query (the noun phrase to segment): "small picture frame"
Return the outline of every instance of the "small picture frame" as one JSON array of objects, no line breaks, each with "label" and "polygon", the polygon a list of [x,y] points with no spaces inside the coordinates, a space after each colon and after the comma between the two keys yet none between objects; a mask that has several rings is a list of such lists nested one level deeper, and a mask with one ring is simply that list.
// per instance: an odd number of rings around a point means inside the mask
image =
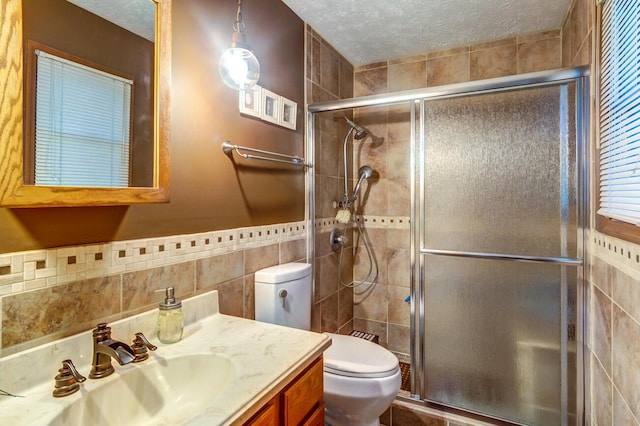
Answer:
[{"label": "small picture frame", "polygon": [[279,125],[279,118],[281,105],[280,104],[281,97],[278,95],[270,91],[263,88],[262,91],[262,102],[261,109],[262,107],[261,116],[262,120],[268,121]]},{"label": "small picture frame", "polygon": [[262,88],[258,85],[254,85],[251,90],[243,91],[239,91],[239,110],[241,114],[252,116],[256,117],[261,118],[262,106]]},{"label": "small picture frame", "polygon": [[294,130],[296,129],[297,111],[297,103],[294,102],[286,98],[281,97],[281,110],[279,116],[279,124],[284,127]]}]

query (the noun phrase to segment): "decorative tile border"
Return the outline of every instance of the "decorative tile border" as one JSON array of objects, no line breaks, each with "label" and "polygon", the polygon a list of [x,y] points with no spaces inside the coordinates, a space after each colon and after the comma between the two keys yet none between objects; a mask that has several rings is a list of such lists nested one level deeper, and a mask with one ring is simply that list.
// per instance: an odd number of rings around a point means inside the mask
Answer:
[{"label": "decorative tile border", "polygon": [[239,250],[258,247],[305,238],[307,234],[307,225],[305,221],[263,226],[241,228],[175,236],[113,242],[109,243],[12,253],[0,255],[0,296],[17,293],[74,281],[171,265]]},{"label": "decorative tile border", "polygon": [[[365,227],[377,229],[410,229],[410,217],[382,216],[360,215],[357,219],[363,221]],[[341,225],[335,218],[319,218],[321,219],[316,219],[314,223],[316,232],[325,232]],[[351,222],[348,226],[355,226]]]},{"label": "decorative tile border", "polygon": [[592,247],[591,253],[624,272],[633,278],[640,279],[640,246],[636,244],[606,235],[592,230],[590,242]]}]

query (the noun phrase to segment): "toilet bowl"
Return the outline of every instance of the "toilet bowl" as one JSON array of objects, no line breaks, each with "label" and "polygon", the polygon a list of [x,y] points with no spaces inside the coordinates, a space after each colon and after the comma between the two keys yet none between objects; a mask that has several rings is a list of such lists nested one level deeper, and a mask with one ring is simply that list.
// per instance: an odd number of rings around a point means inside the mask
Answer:
[{"label": "toilet bowl", "polygon": [[[379,425],[379,417],[390,406],[399,390],[401,383],[401,375],[397,358],[390,352],[381,346],[357,337],[326,333],[332,340],[332,345],[323,353],[324,365],[324,382],[325,422],[332,426],[370,426]],[[310,326],[311,310],[311,265],[303,263],[287,263],[263,269],[255,273],[255,319],[260,321],[308,330]]]},{"label": "toilet bowl", "polygon": [[332,345],[324,352],[324,390],[326,423],[332,426],[355,425],[370,426],[379,425],[379,417],[391,404],[401,387],[401,374],[397,358],[391,352],[376,344],[357,337],[325,333],[332,338]]}]

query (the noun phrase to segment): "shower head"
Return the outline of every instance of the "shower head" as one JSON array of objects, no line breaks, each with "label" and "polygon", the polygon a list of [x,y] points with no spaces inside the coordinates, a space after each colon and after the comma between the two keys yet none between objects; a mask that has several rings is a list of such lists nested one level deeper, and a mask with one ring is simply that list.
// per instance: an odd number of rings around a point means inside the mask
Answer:
[{"label": "shower head", "polygon": [[359,174],[359,179],[354,190],[353,196],[353,200],[357,199],[358,196],[361,188],[362,182],[366,179],[370,178],[373,174],[373,170],[370,166],[366,165],[360,168],[358,172]]},{"label": "shower head", "polygon": [[343,117],[355,132],[354,137],[357,141],[358,140],[362,139],[367,136],[367,131],[361,127],[356,124],[344,115]]}]

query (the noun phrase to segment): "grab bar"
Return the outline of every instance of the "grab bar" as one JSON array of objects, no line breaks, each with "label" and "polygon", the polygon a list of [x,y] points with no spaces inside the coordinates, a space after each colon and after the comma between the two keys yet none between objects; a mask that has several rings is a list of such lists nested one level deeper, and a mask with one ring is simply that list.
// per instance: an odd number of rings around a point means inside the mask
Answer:
[{"label": "grab bar", "polygon": [[492,253],[486,253],[459,251],[441,250],[421,248],[420,251],[421,254],[441,256],[462,257],[469,258],[513,261],[539,263],[545,263],[565,265],[576,266],[580,266],[583,264],[583,260],[578,258],[554,257],[529,256]]},{"label": "grab bar", "polygon": [[[313,167],[312,164],[305,162],[304,158],[297,156],[293,156],[279,153],[231,144],[228,140],[222,143],[222,150],[227,155],[231,155],[234,150],[238,155],[247,160],[251,160],[253,159],[283,163],[303,167]],[[246,151],[273,156],[271,157],[266,157],[262,155],[256,155],[244,153],[240,151]],[[278,158],[272,158],[274,157],[280,157]]]}]

